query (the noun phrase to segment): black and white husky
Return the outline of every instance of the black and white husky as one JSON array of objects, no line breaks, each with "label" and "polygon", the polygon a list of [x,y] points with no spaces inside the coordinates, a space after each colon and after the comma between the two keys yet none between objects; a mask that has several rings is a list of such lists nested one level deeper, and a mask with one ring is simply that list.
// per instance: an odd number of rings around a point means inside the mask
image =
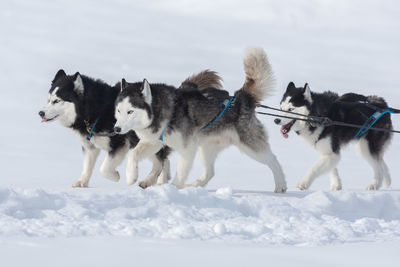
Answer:
[{"label": "black and white husky", "polygon": [[[77,73],[74,75],[67,75],[63,70],[59,70],[53,80],[48,95],[48,103],[39,113],[43,122],[58,121],[64,126],[73,130],[77,135],[82,145],[83,157],[83,169],[80,178],[71,185],[74,187],[87,187],[97,158],[101,149],[107,152],[105,159],[101,166],[100,171],[101,175],[113,181],[119,181],[120,176],[116,169],[122,162],[128,150],[135,147],[139,141],[137,135],[132,130],[122,135],[112,135],[115,122],[114,111],[115,101],[120,91],[120,84],[111,86],[99,80],[95,80],[86,76]],[[157,178],[162,171],[158,183],[166,183],[169,179],[169,162],[167,158],[169,152],[169,148],[165,147],[159,151],[155,151],[153,155],[148,155],[153,162],[153,168],[149,176],[154,176],[153,180]],[[126,182],[131,185],[131,179]]]},{"label": "black and white husky", "polygon": [[[385,150],[389,144],[392,136],[391,132],[381,132],[370,130],[362,135],[356,135],[360,129],[341,126],[324,126],[299,120],[283,119],[276,119],[274,123],[282,125],[281,132],[286,139],[292,129],[321,154],[317,162],[311,167],[305,176],[296,186],[301,190],[308,189],[314,180],[319,176],[325,173],[329,173],[331,181],[331,190],[340,190],[342,186],[336,167],[340,159],[340,151],[342,147],[352,141],[356,143],[358,152],[365,158],[374,170],[374,177],[371,183],[365,188],[368,190],[376,190],[380,188],[383,181],[386,187],[390,186],[391,180],[388,168],[383,158]],[[333,120],[353,124],[362,125],[379,109],[383,110],[387,108],[387,104],[383,98],[375,96],[367,96],[351,93],[345,94],[341,96],[332,92],[316,93],[311,91],[307,84],[303,87],[297,88],[293,82],[290,82],[283,96],[280,106],[282,110],[291,111],[302,114],[314,116],[327,117]],[[385,113],[374,125],[374,127],[392,129],[391,117],[389,113]]]},{"label": "black and white husky", "polygon": [[[183,83],[180,89],[162,84],[149,84],[145,79],[143,83],[129,84],[123,89],[116,102],[115,114],[117,121],[115,125],[115,131],[123,134],[133,129],[137,134],[140,140],[137,146],[129,152],[127,165],[130,169],[129,173],[137,174],[136,168],[139,160],[145,155],[152,154],[164,145],[168,145],[179,153],[176,176],[172,183],[179,188],[183,188],[195,156],[198,149],[203,168],[202,176],[191,185],[196,186],[205,186],[214,175],[214,163],[219,152],[230,145],[235,145],[243,152],[255,160],[270,167],[273,173],[275,181],[275,192],[286,192],[286,181],[280,165],[270,148],[268,141],[268,136],[261,122],[256,118],[255,109],[258,103],[271,92],[273,84],[272,72],[265,53],[261,48],[251,48],[246,51],[244,61],[246,80],[242,88],[235,92],[234,98],[230,98],[228,92],[221,90],[219,76],[214,82],[210,82],[214,88],[198,88],[196,79],[189,79]],[[131,178],[136,179],[137,175]],[[228,99],[231,103],[227,104]],[[225,105],[221,106],[224,101]]]}]

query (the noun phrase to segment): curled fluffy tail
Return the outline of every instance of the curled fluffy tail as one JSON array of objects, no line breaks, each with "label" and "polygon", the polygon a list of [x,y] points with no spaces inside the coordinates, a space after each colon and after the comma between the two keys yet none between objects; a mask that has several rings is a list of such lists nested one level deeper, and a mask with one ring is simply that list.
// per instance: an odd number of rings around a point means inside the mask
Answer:
[{"label": "curled fluffy tail", "polygon": [[183,82],[179,88],[192,88],[196,89],[201,90],[208,88],[222,89],[222,78],[216,73],[218,72],[212,71],[207,69],[197,74],[195,74],[189,77]]},{"label": "curled fluffy tail", "polygon": [[275,80],[273,76],[273,73],[266,54],[262,48],[256,47],[250,47],[246,49],[244,59],[244,68],[246,75],[246,80],[241,90],[242,90],[252,95],[255,99],[258,102],[262,101],[265,97],[269,96],[273,92]]}]

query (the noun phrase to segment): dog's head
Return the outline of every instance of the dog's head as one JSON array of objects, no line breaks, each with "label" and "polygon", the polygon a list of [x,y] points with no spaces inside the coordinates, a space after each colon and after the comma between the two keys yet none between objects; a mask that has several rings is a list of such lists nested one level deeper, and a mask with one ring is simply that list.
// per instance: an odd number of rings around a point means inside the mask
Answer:
[{"label": "dog's head", "polygon": [[144,79],[143,83],[128,83],[122,78],[121,87],[121,91],[116,101],[115,113],[115,117],[117,121],[114,128],[115,133],[124,134],[131,130],[140,130],[146,128],[151,124],[153,119],[152,110],[152,93],[150,85],[146,79]]},{"label": "dog's head", "polygon": [[83,96],[84,90],[84,86],[81,75],[78,72],[73,75],[69,76],[62,69],[58,71],[53,80],[48,95],[48,103],[43,109],[39,111],[39,115],[42,119],[42,122],[58,121],[65,126],[70,126],[75,120],[76,116],[76,112],[75,105],[79,98]]},{"label": "dog's head", "polygon": [[[312,101],[312,95],[308,84],[305,84],[304,87],[296,87],[294,83],[290,82],[285,92],[281,101],[280,106],[281,110],[300,114],[305,115],[309,115],[311,110]],[[281,132],[284,138],[288,138],[288,134],[292,128],[299,130],[306,124],[302,122],[295,119],[283,118],[278,118],[273,121],[278,125],[282,125]],[[281,115],[297,118],[306,118],[303,116],[297,115],[295,114],[285,113]]]}]

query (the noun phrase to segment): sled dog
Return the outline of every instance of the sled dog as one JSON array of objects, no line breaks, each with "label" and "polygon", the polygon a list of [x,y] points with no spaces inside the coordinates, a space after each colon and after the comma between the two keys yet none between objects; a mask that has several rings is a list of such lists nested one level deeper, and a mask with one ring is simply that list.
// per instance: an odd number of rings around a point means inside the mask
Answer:
[{"label": "sled dog", "polygon": [[[83,156],[83,169],[79,179],[72,184],[73,187],[87,187],[97,158],[101,150],[105,150],[107,154],[104,161],[101,166],[100,171],[101,175],[113,181],[119,181],[120,177],[119,173],[116,169],[122,162],[128,150],[133,148],[138,144],[139,140],[134,131],[127,131],[125,134],[115,135],[113,129],[116,121],[114,115],[114,109],[115,101],[120,91],[120,84],[113,86],[108,85],[100,80],[96,80],[78,73],[71,75],[67,75],[63,70],[59,70],[52,81],[48,96],[48,104],[39,112],[42,122],[48,122],[57,121],[66,127],[71,129],[78,136],[82,146]],[[155,180],[160,174],[159,183],[166,183],[169,179],[169,162],[167,158],[170,150],[168,147],[163,147],[148,156],[153,161],[153,167],[148,180]],[[128,184],[132,184],[129,179]]]},{"label": "sled dog", "polygon": [[[342,189],[342,184],[338,172],[337,165],[340,159],[340,151],[344,146],[352,141],[356,144],[357,149],[359,153],[371,166],[374,172],[374,177],[372,181],[366,188],[368,190],[376,190],[380,188],[383,181],[386,187],[390,186],[391,180],[388,167],[383,158],[384,153],[390,142],[392,135],[390,132],[381,132],[370,130],[360,135],[359,132],[361,129],[341,126],[324,126],[316,123],[303,121],[294,119],[275,119],[275,123],[281,125],[281,133],[287,139],[289,132],[294,131],[300,136],[309,144],[320,153],[320,157],[309,170],[297,185],[298,189],[303,190],[308,189],[314,180],[321,175],[325,173],[330,173],[331,190],[338,190]],[[390,113],[383,113],[388,106],[383,98],[375,96],[365,96],[353,93],[348,93],[341,96],[331,91],[320,93],[312,92],[307,84],[303,87],[296,87],[294,83],[290,82],[284,94],[280,104],[280,108],[285,111],[290,111],[306,115],[323,117],[327,117],[334,121],[338,121],[353,124],[362,125],[377,111],[376,115],[383,114],[375,123],[373,127],[392,129],[392,125]],[[294,115],[295,118],[300,118],[300,115]]]},{"label": "sled dog", "polygon": [[186,80],[179,89],[163,84],[149,84],[146,79],[141,83],[127,84],[122,80],[122,90],[116,101],[115,116],[117,121],[114,130],[122,134],[134,130],[140,139],[139,144],[128,153],[127,174],[132,175],[131,180],[137,180],[137,165],[139,160],[159,150],[163,145],[167,145],[178,152],[178,162],[176,175],[172,183],[179,188],[183,188],[197,151],[203,166],[203,172],[200,178],[190,185],[195,186],[205,186],[214,175],[214,164],[219,152],[230,145],[234,145],[251,158],[269,167],[272,171],[275,182],[275,192],[286,192],[286,181],[280,165],[272,151],[268,142],[268,136],[262,124],[256,117],[255,110],[258,103],[271,93],[273,86],[273,77],[271,68],[264,51],[260,48],[250,48],[245,51],[244,64],[246,79],[244,85],[231,98],[228,92],[221,89],[220,77],[213,75],[214,82],[208,81],[212,86],[200,86],[202,79],[201,73]]}]

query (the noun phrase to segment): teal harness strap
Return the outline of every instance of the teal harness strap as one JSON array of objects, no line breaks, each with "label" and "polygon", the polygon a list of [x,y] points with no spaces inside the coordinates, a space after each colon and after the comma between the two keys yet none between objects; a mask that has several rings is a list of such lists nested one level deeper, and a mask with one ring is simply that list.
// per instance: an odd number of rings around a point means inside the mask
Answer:
[{"label": "teal harness strap", "polygon": [[205,130],[206,129],[216,122],[223,114],[235,98],[236,97],[231,97],[229,101],[225,106],[221,113],[210,123],[202,128],[202,130]]},{"label": "teal harness strap", "polygon": [[98,117],[93,124],[91,128],[87,128],[87,129],[89,133],[88,137],[87,135],[87,140],[90,141],[93,135],[94,130],[97,123],[99,119]]},{"label": "teal harness strap", "polygon": [[162,143],[164,139],[163,135],[164,137],[164,133],[168,126],[168,121],[167,123],[163,130],[162,131],[161,135],[159,139]]},{"label": "teal harness strap", "polygon": [[359,130],[354,137],[355,138],[359,137],[367,132],[382,116],[388,113],[394,114],[393,113],[392,108],[388,107],[383,112],[379,111],[377,111],[371,115],[367,121],[363,124],[363,128],[360,128]]}]

